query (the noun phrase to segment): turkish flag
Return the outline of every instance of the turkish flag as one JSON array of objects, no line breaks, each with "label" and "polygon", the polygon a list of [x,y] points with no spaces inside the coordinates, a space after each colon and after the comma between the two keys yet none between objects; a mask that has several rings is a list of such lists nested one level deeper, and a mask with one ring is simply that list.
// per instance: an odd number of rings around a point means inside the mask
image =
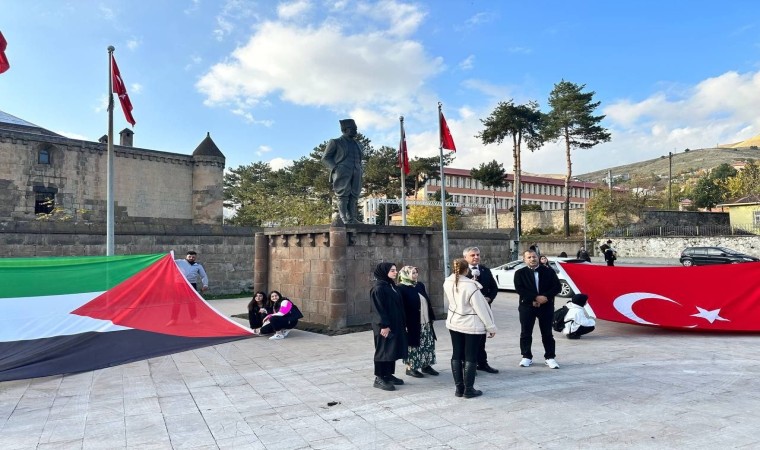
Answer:
[{"label": "turkish flag", "polygon": [[397,167],[402,168],[406,176],[410,173],[410,167],[408,157],[403,120],[401,120],[401,137],[399,147]]},{"label": "turkish flag", "polygon": [[1,74],[8,70],[10,66],[9,62],[5,54],[5,51],[7,47],[7,42],[3,35],[0,31],[0,74]]},{"label": "turkish flag", "polygon": [[441,148],[456,151],[456,147],[452,136],[443,113],[439,108],[440,136],[440,142]]},{"label": "turkish flag", "polygon": [[760,266],[760,261],[736,264],[693,267],[611,267],[586,264],[561,264],[578,291],[590,296],[588,301],[598,318],[611,321],[676,329],[688,329],[702,331],[760,332]]},{"label": "turkish flag", "polygon": [[112,54],[111,60],[113,92],[117,94],[119,98],[126,119],[133,127],[136,123],[132,115],[132,105],[127,92],[126,87],[122,79],[115,59]]}]

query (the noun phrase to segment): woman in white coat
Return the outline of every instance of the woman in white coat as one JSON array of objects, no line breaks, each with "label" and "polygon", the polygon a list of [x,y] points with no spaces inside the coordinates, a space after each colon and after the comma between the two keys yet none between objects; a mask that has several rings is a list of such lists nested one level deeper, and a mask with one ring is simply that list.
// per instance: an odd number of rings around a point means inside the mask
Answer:
[{"label": "woman in white coat", "polygon": [[480,290],[482,286],[476,281],[466,277],[469,270],[469,265],[465,259],[458,259],[453,261],[453,272],[445,281],[443,286],[448,305],[448,311],[446,325],[450,332],[453,350],[452,354],[451,365],[456,388],[455,396],[469,398],[480,396],[482,392],[473,388],[477,367],[477,357],[480,346],[480,339],[485,333],[490,339],[496,335],[496,329],[492,311]]},{"label": "woman in white coat", "polygon": [[565,316],[565,328],[562,330],[568,339],[579,339],[583,335],[592,332],[595,328],[595,319],[589,316],[585,308],[588,298],[587,294],[577,294],[572,297],[571,301],[567,303],[568,312]]}]

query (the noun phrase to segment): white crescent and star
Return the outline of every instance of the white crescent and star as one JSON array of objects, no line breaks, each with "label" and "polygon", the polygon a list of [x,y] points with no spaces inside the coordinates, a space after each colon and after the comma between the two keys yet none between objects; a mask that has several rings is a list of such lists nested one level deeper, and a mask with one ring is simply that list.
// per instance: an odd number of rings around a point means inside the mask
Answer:
[{"label": "white crescent and star", "polygon": [[[680,306],[682,305],[675,300],[653,293],[637,292],[620,295],[613,302],[614,308],[625,317],[637,323],[648,325],[660,325],[648,321],[638,316],[633,310],[633,305],[637,302],[644,299],[653,299],[675,303]],[[707,310],[697,306],[698,313],[690,315],[694,317],[702,318],[711,323],[717,321],[730,321],[719,315],[720,308],[713,310]],[[698,325],[693,325],[686,328],[693,328]]]}]

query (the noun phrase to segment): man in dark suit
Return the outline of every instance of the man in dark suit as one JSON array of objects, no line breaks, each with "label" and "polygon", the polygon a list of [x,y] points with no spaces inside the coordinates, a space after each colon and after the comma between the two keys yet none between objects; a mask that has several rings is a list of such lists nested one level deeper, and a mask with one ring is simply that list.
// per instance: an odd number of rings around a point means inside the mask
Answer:
[{"label": "man in dark suit", "polygon": [[532,363],[533,356],[531,350],[533,329],[537,318],[544,349],[544,356],[546,365],[553,369],[558,369],[559,365],[555,358],[555,343],[552,333],[552,324],[554,309],[554,297],[561,292],[561,285],[557,276],[553,269],[539,264],[539,259],[535,251],[528,250],[523,253],[523,259],[527,266],[520,269],[515,273],[514,279],[515,289],[519,296],[518,312],[521,326],[520,343],[522,358],[519,364],[522,367],[529,367]]},{"label": "man in dark suit", "polygon": [[[490,269],[480,263],[480,250],[476,247],[469,247],[464,249],[463,256],[470,266],[470,271],[467,278],[472,278],[479,282],[482,286],[481,292],[486,299],[489,305],[490,305],[498,293],[498,287],[496,282],[491,273]],[[486,339],[486,334],[483,334],[479,347],[477,366],[477,370],[485,371],[489,373],[498,373],[498,370],[489,365],[487,359],[487,353],[485,349]]]}]

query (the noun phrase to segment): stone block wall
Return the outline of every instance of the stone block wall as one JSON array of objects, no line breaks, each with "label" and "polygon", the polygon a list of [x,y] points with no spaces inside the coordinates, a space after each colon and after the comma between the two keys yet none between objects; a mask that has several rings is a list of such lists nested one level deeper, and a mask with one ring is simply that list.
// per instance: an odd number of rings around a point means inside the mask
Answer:
[{"label": "stone block wall", "polygon": [[[175,258],[183,258],[188,250],[198,251],[198,261],[202,263],[209,277],[210,283],[209,293],[213,295],[234,294],[250,290],[253,284],[254,229],[247,227],[232,227],[203,225],[185,226],[127,224],[115,226],[115,254],[143,254],[175,252]],[[0,222],[0,254],[4,257],[66,256],[84,256],[105,255],[106,224],[79,224],[64,222],[36,222]]]},{"label": "stone block wall", "polygon": [[[760,257],[760,236],[718,236],[714,237],[650,237],[628,238],[610,238],[613,242],[613,246],[621,257],[679,258],[682,250],[687,247],[704,246],[716,246],[727,247],[753,256]],[[598,247],[608,239],[603,238],[595,242],[594,246],[598,253]]]},{"label": "stone block wall", "polygon": [[[370,323],[372,313],[369,292],[374,283],[372,273],[379,262],[394,262],[399,269],[406,264],[420,268],[420,280],[426,284],[435,312],[441,317],[445,316],[442,285],[444,279],[443,242],[442,232],[420,227],[409,227],[358,225],[346,227],[317,226],[313,227],[266,229],[256,234],[254,290],[277,290],[294,300],[299,306],[308,322],[324,324],[334,328]],[[460,257],[464,248],[473,245],[480,247],[486,265],[500,260],[498,255],[505,254],[509,247],[509,235],[499,233],[454,231],[449,233],[449,260]]]}]

